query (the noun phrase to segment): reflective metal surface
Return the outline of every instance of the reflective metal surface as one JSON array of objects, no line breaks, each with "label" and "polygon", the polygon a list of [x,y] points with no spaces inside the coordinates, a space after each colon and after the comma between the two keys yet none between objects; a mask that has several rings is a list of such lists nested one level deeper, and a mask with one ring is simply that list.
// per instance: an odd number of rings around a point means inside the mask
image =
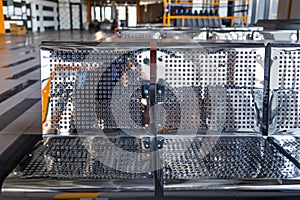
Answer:
[{"label": "reflective metal surface", "polygon": [[255,31],[251,34],[253,35],[252,39],[255,40],[265,40],[280,41],[284,41],[288,42],[293,41],[299,41],[299,31],[297,30],[278,30],[270,31],[264,30],[266,31]]},{"label": "reflective metal surface", "polygon": [[300,167],[300,138],[297,136],[275,136],[271,139],[276,143],[290,156],[297,162]]},{"label": "reflective metal surface", "polygon": [[[42,80],[43,108],[43,134],[68,135],[78,132],[82,134],[86,132],[93,132],[98,135],[99,130],[119,128],[130,129],[139,129],[134,133],[145,134],[145,118],[143,115],[144,110],[140,100],[146,97],[142,97],[142,85],[146,86],[150,71],[148,63],[150,58],[149,51],[149,44],[140,43],[137,45],[128,43],[125,45],[113,43],[96,43],[92,46],[87,44],[81,46],[72,42],[61,47],[48,45],[46,43],[41,51],[42,58]],[[123,107],[118,106],[125,103],[127,104]]]},{"label": "reflective metal surface", "polygon": [[269,132],[271,134],[289,134],[298,135],[300,126],[299,121],[300,117],[299,116],[299,101],[300,67],[299,63],[300,53],[298,45],[284,45],[276,44],[271,46],[271,54],[270,77],[270,107]]},{"label": "reflective metal surface", "polygon": [[[138,191],[149,192],[154,192],[153,175],[150,171],[151,164],[150,155],[150,150],[146,145],[149,138],[142,138],[126,137],[128,138],[112,137],[46,137],[43,143],[38,144],[32,152],[28,154],[6,180],[3,189],[4,193],[24,192],[33,193],[50,192],[87,191],[110,192],[121,192]],[[135,156],[128,157],[126,152],[136,152]]]},{"label": "reflective metal surface", "polygon": [[229,31],[223,30],[209,30],[208,33],[207,40],[234,40],[239,41],[248,40],[252,40],[252,37],[253,31],[249,30],[231,30],[233,31],[227,30]]},{"label": "reflective metal surface", "polygon": [[[299,169],[289,159],[284,156],[271,144],[260,137],[214,136],[200,136],[196,137],[184,136],[172,136],[160,135],[159,137],[163,142],[163,147],[159,151],[161,164],[163,168],[164,188],[166,192],[187,190],[200,192],[193,195],[201,194],[201,191],[220,190],[276,191],[277,190],[296,191],[300,190],[299,179]],[[93,191],[104,192],[107,196],[111,192],[120,192],[121,197],[123,192],[154,192],[153,173],[128,173],[116,170],[117,165],[124,164],[135,168],[144,162],[143,167],[148,168],[150,163],[149,157],[126,160],[124,156],[112,151],[110,142],[127,150],[136,151],[149,151],[145,145],[149,138],[110,138],[111,142],[106,138],[76,138],[52,137],[45,140],[44,145],[37,145],[34,151],[25,158],[6,180],[2,191],[11,196],[17,196],[21,193],[34,194],[65,192],[89,192]],[[109,160],[115,163],[116,168],[111,168],[104,165]],[[95,150],[99,153],[103,152],[101,159],[93,154]]]},{"label": "reflective metal surface", "polygon": [[[197,28],[199,29],[185,28],[180,29],[178,28],[154,28],[148,29],[138,28],[118,29],[117,34],[119,38],[125,38],[146,39],[183,39],[206,40],[233,40],[237,41],[248,40],[252,40],[254,32],[262,31],[262,28],[258,27],[250,27],[244,28],[241,27],[237,28]],[[259,38],[256,36],[256,41]],[[259,37],[262,39],[264,37]]]},{"label": "reflective metal surface", "polygon": [[119,30],[118,35],[119,38],[125,38],[144,39],[199,39],[206,40],[207,36],[207,32],[205,29],[191,30],[182,31],[165,29],[150,30],[146,30],[140,29],[142,30]]},{"label": "reflective metal surface", "polygon": [[190,29],[162,28],[153,29],[147,30],[142,28],[138,29],[121,29],[117,30],[117,34],[119,38],[124,38],[147,39],[176,39],[174,40],[182,39],[205,40],[211,40],[238,41],[247,41],[251,40],[260,41],[283,41],[287,42],[294,41],[292,42],[299,41],[299,37],[300,35],[299,30],[264,30],[259,27],[250,27],[246,28],[212,28]]},{"label": "reflective metal surface", "polygon": [[[33,195],[45,193],[92,191],[122,194],[126,192],[155,195],[160,191],[160,195],[186,191],[194,191],[201,192],[218,190],[227,191],[251,191],[270,192],[282,190],[300,192],[300,176],[299,165],[292,158],[296,159],[298,139],[283,138],[284,143],[273,143],[267,135],[263,136],[263,130],[268,129],[273,135],[298,134],[298,74],[298,47],[274,46],[266,48],[264,44],[253,42],[243,43],[225,42],[197,42],[189,40],[152,40],[148,42],[130,42],[121,39],[119,42],[88,43],[43,43],[41,50],[42,64],[42,85],[43,107],[42,114],[44,142],[40,144],[17,166],[3,184],[3,193],[9,196]],[[265,112],[271,118],[266,125]],[[282,147],[289,149],[290,156],[283,151]],[[270,66],[266,64],[270,55],[272,61]],[[269,101],[264,101],[267,95],[271,96]],[[270,92],[265,86],[270,86]]]},{"label": "reflective metal surface", "polygon": [[[193,132],[202,131],[205,133],[209,131],[223,132],[229,134],[233,133],[238,134],[260,134],[262,118],[263,91],[264,69],[264,61],[265,53],[264,48],[261,44],[245,45],[239,47],[232,44],[216,44],[194,43],[186,46],[179,43],[158,43],[157,81],[171,92],[165,92],[158,90],[156,97],[157,104],[163,107],[166,113],[173,113],[168,116],[173,116],[171,121],[181,121],[180,127],[172,127],[176,129]],[[165,120],[165,124],[170,128],[169,122]]]},{"label": "reflective metal surface", "polygon": [[300,178],[299,169],[288,159],[284,156],[271,144],[265,141],[260,137],[224,137],[222,136],[218,138],[214,137],[198,137],[194,138],[172,137],[166,137],[164,147],[160,152],[162,162],[164,167],[165,189],[167,191],[197,190],[201,191],[225,189],[240,190],[268,190],[272,189],[274,190],[281,189],[296,190],[300,187],[299,183],[294,185],[285,186],[286,183],[277,180],[291,179],[295,180]]},{"label": "reflective metal surface", "polygon": [[[260,134],[262,119],[263,83],[264,77],[264,62],[265,52],[262,44],[246,44],[242,47],[237,44],[199,43],[178,43],[176,48],[172,41],[157,43],[156,60],[156,94],[149,94],[151,64],[150,47],[138,48],[130,45],[119,50],[112,44],[101,43],[96,46],[77,47],[73,44],[64,48],[56,47],[42,49],[43,65],[42,75],[43,85],[43,134],[70,135],[77,132],[81,134],[88,133],[98,134],[107,129],[135,129],[135,131],[127,134],[137,133],[138,135],[153,134],[148,131],[151,120],[156,124],[157,132],[180,131],[202,132],[211,131],[244,132],[254,134]],[[155,96],[156,107],[150,108],[148,103],[150,95]],[[150,119],[151,109],[159,109],[160,113],[153,111],[156,119]],[[75,54],[70,48],[76,48]],[[47,84],[50,85],[47,91]]]},{"label": "reflective metal surface", "polygon": [[219,138],[209,137],[184,138],[180,137],[170,137],[165,139],[164,147],[161,154],[164,165],[164,176],[166,180],[179,179],[244,179],[267,178],[299,178],[299,169],[279,152],[275,147],[270,144],[265,142],[261,137],[226,137],[220,136]]}]

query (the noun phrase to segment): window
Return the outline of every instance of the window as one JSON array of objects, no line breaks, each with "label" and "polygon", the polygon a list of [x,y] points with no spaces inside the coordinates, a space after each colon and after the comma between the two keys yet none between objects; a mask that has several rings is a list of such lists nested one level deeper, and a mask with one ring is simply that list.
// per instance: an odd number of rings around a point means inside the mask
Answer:
[{"label": "window", "polygon": [[270,2],[270,6],[269,19],[277,19],[278,8],[279,0],[271,0]]},{"label": "window", "polygon": [[128,17],[128,24],[129,28],[131,26],[136,26],[137,24],[137,15],[136,6],[128,6],[128,14],[129,12]]},{"label": "window", "polygon": [[104,7],[105,9],[103,14],[102,12],[103,18],[104,19],[111,20],[111,7]]}]

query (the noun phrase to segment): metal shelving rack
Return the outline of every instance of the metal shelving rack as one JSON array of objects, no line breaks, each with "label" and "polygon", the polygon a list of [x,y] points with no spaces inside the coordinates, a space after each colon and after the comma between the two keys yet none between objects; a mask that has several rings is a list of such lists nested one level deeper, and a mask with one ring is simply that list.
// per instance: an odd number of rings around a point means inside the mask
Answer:
[{"label": "metal shelving rack", "polygon": [[[249,23],[248,16],[248,11],[250,3],[250,0],[228,0],[228,4],[226,4],[220,3],[220,0],[212,0],[204,2],[204,0],[202,4],[199,4],[191,2],[181,2],[178,0],[164,0],[163,7],[164,5],[163,25],[166,26],[170,27],[171,25],[171,20],[181,19],[181,25],[184,26],[186,18],[187,19],[201,19],[205,20],[209,19],[218,20],[226,19],[231,21],[230,25],[233,27],[236,20],[241,20],[241,25],[243,26],[247,26],[247,28]],[[193,6],[198,7],[196,6],[202,7],[202,9],[206,11],[210,8],[211,8],[213,12],[217,13],[217,10],[221,7],[227,6],[227,8],[229,8],[233,9],[232,16],[229,15],[225,16],[219,16],[218,14],[214,15],[209,14],[197,15],[175,15],[174,16],[172,7],[178,7],[193,8]],[[239,7],[243,8],[240,10],[234,10],[237,8],[241,8]],[[240,15],[237,14],[240,13]]]}]

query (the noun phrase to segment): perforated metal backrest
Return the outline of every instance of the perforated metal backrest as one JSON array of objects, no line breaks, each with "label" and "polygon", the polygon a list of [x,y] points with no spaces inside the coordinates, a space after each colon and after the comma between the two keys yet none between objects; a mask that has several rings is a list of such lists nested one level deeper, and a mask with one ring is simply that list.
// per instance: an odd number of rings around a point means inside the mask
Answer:
[{"label": "perforated metal backrest", "polygon": [[197,125],[198,130],[207,131],[215,131],[242,132],[260,133],[262,117],[262,109],[264,65],[264,47],[240,45],[244,47],[234,47],[234,45],[224,45],[216,44],[212,46],[205,44],[195,44],[192,46],[181,47],[180,44],[172,45],[159,44],[158,55],[159,60],[157,64],[158,72],[158,78],[173,91],[161,98],[162,94],[157,94],[157,101],[160,102],[164,99],[168,105],[164,107],[167,113],[173,113],[173,117],[170,123],[166,127],[174,128],[174,121],[181,120],[180,127],[175,127],[184,130],[195,130]]},{"label": "perforated metal backrest", "polygon": [[[203,133],[209,131],[227,134],[261,134],[264,63],[264,46],[258,44],[252,45],[217,44],[205,43],[201,44],[195,43],[188,44],[184,42],[176,44],[170,43],[157,43],[158,47],[156,51],[156,65],[150,64],[150,44],[106,43],[94,47],[89,44],[66,44],[56,47],[59,43],[49,47],[45,43],[42,50],[43,108],[43,134],[54,133],[62,135],[67,135],[78,132],[92,132],[111,129],[124,129],[145,134],[151,121],[155,123],[157,133],[182,133],[186,134],[198,132]],[[150,68],[157,66],[155,93],[150,93]],[[149,103],[151,99],[150,95],[154,95],[154,106]],[[149,117],[154,112],[154,118]]]},{"label": "perforated metal backrest", "polygon": [[299,91],[300,87],[300,54],[299,45],[276,45],[276,44],[271,47],[270,81],[270,119],[269,132],[274,134],[278,133],[283,134],[287,133],[300,134],[299,127],[300,129],[300,114],[299,116],[300,108],[299,103],[300,99],[300,95]]},{"label": "perforated metal backrest", "polygon": [[72,131],[88,131],[117,128],[130,129],[143,129],[145,125],[143,115],[142,117],[143,107],[140,103],[142,97],[141,89],[144,83],[141,74],[150,74],[149,69],[142,69],[142,63],[149,58],[149,49],[143,47],[149,47],[149,44],[145,45],[142,43],[136,45],[128,43],[123,47],[122,44],[108,43],[94,47],[87,44],[80,44],[78,46],[71,44],[63,44],[61,48],[54,46],[61,44],[57,43],[49,47],[45,43],[42,52],[42,79],[44,79],[42,87],[43,99],[43,119],[43,134],[52,133],[63,135],[67,135],[72,134]]}]

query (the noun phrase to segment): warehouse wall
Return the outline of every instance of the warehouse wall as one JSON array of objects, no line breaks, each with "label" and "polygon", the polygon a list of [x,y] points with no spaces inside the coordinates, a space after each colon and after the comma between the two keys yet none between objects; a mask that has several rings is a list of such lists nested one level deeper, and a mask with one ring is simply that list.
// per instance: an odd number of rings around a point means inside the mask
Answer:
[{"label": "warehouse wall", "polygon": [[142,5],[141,8],[141,23],[144,23],[157,22],[157,21],[163,14],[163,5],[161,4],[152,4],[148,5]]},{"label": "warehouse wall", "polygon": [[299,10],[300,6],[300,0],[293,0],[292,8],[291,13],[290,19],[300,19],[300,14]]},{"label": "warehouse wall", "polygon": [[[299,10],[300,6],[300,0],[281,0],[279,1],[278,14],[278,19],[300,19],[300,14]],[[292,10],[289,10],[290,9]]]},{"label": "warehouse wall", "polygon": [[31,0],[30,3],[31,3],[32,23],[32,31],[34,32],[38,31],[42,32],[46,30],[46,29],[50,29],[57,30],[58,28],[58,20],[57,3],[55,2],[39,0]]},{"label": "warehouse wall", "polygon": [[[73,5],[72,8],[73,28],[75,29],[84,28],[87,23],[87,11],[86,0],[3,0],[3,9],[5,21],[5,28],[8,33],[11,23],[16,23],[19,25],[27,25],[27,30],[31,30],[34,32],[42,32],[48,29],[57,30],[59,29],[64,30],[71,30],[70,8],[71,10],[70,4],[81,4],[79,5]],[[81,7],[82,18],[80,23],[80,6]]]},{"label": "warehouse wall", "polygon": [[278,12],[277,19],[287,19],[289,18],[288,13],[289,15],[290,0],[283,0],[285,1],[280,0],[279,3]]},{"label": "warehouse wall", "polygon": [[[30,30],[31,30],[32,26],[31,22],[31,18],[30,3],[29,5],[28,1],[22,0],[3,0],[3,6],[4,22],[4,26],[6,30],[6,32],[9,32],[10,26],[11,23],[15,23],[19,25],[27,25],[27,29]],[[24,24],[24,21],[29,21],[29,23]]]}]

